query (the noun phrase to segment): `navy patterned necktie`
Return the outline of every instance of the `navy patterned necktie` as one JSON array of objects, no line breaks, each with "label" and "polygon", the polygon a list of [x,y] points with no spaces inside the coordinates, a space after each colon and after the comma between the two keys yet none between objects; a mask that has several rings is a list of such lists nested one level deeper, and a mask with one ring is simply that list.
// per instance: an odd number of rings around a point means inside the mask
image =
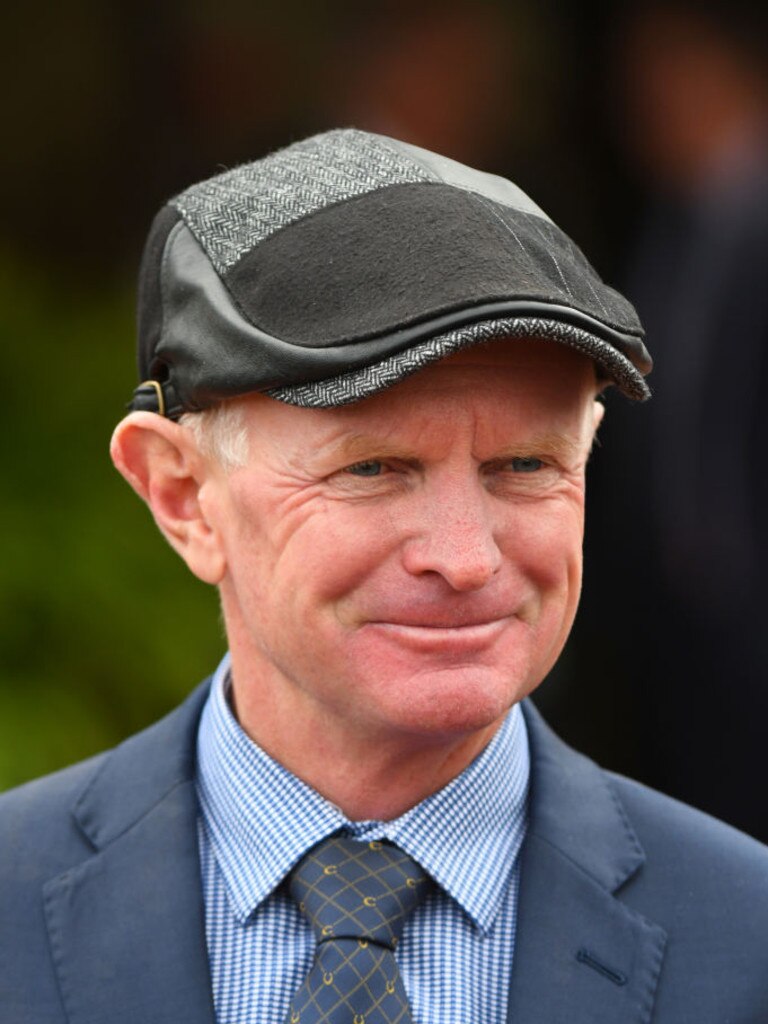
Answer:
[{"label": "navy patterned necktie", "polygon": [[378,841],[364,843],[336,835],[317,846],[297,865],[290,878],[290,892],[311,924],[317,941],[314,964],[292,1001],[286,1024],[411,1024],[411,1009],[394,955],[406,918],[427,891],[428,879],[422,869],[396,846]]}]

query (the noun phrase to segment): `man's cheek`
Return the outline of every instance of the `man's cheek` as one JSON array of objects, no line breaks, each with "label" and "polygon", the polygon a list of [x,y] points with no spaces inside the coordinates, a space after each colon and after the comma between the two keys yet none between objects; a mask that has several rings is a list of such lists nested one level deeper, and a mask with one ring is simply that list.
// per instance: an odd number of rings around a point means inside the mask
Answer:
[{"label": "man's cheek", "polygon": [[531,582],[542,593],[559,592],[571,583],[581,564],[581,546],[578,538],[566,542],[560,531],[554,531],[550,534],[540,535],[536,543],[524,544],[511,553],[507,557],[512,569],[523,578]]}]

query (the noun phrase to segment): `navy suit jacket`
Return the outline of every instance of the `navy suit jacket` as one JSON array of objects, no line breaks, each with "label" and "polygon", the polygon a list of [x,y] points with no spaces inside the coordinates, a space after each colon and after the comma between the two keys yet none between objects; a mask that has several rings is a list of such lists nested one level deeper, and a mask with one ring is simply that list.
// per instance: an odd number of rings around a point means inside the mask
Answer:
[{"label": "navy suit jacket", "polygon": [[[530,827],[523,850],[516,954],[510,986],[509,1020],[517,1024],[760,1024],[768,1023],[768,849],[716,821],[600,768],[558,741],[528,701],[525,710],[532,755]],[[197,839],[194,769],[196,727],[208,688],[201,688],[167,718],[103,755],[0,797],[0,1022],[9,1024],[215,1024],[207,958]]]}]

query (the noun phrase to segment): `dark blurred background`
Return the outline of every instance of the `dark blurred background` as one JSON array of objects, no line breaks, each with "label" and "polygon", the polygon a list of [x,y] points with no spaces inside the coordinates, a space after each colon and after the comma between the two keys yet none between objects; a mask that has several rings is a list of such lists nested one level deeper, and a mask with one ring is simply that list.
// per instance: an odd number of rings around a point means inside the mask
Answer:
[{"label": "dark blurred background", "polygon": [[766,646],[764,640],[768,465],[760,403],[766,390],[768,191],[766,18],[741,1],[554,4],[554,0],[438,3],[168,2],[70,0],[8,10],[2,77],[4,156],[0,170],[0,318],[5,368],[2,409],[4,453],[0,731],[0,789],[111,745],[166,711],[213,667],[224,648],[215,594],[189,576],[108,462],[107,439],[134,387],[133,282],[146,228],[159,205],[189,183],[317,131],[344,124],[390,134],[515,179],[583,247],[604,278],[629,292],[646,322],[656,363],[653,403],[638,409],[613,396],[591,472],[584,605],[563,662],[540,691],[539,702],[562,735],[608,766],[639,777],[768,839]]}]

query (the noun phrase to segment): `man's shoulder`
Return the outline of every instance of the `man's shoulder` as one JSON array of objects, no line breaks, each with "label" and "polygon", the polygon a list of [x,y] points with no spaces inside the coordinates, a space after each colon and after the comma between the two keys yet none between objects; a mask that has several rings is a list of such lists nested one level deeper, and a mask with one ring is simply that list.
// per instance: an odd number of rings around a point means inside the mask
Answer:
[{"label": "man's shoulder", "polygon": [[[637,893],[648,897],[654,891],[667,912],[694,900],[698,911],[705,907],[707,898],[726,893],[731,915],[742,905],[751,919],[761,918],[768,938],[768,846],[703,812],[623,776],[606,771],[605,776],[638,839],[646,857],[645,866],[632,883]],[[715,912],[723,913],[721,904]]]},{"label": "man's shoulder", "polygon": [[[141,1019],[150,1016],[169,970],[172,977],[183,959],[176,947],[189,950],[195,976],[200,976],[199,899],[194,888],[198,870],[195,824],[194,759],[197,725],[207,689],[202,687],[170,715],[109,751],[0,795],[0,1002],[9,1020],[28,1022],[70,1020],[84,1012],[88,1019],[106,1020],[113,989],[124,1002],[136,978],[146,979],[168,948],[172,952],[155,971]],[[69,986],[74,1010],[64,1011],[65,986]],[[200,981],[197,999],[206,999],[205,983]],[[188,987],[186,978],[180,986],[182,996]]]},{"label": "man's shoulder", "polygon": [[[520,949],[516,951],[517,977],[531,975],[533,983],[520,983],[523,994],[534,984],[542,955],[554,956],[573,983],[567,998],[581,991],[584,1003],[581,1018],[568,1007],[569,1019],[588,1019],[591,985],[577,967],[582,962],[608,966],[621,990],[613,993],[616,1005],[599,1019],[629,1019],[627,1006],[642,996],[658,1021],[737,1022],[768,1020],[768,849],[753,839],[691,807],[603,769],[556,738],[532,707],[525,707],[532,758],[529,836],[521,871],[520,910]],[[561,990],[547,994],[548,1005],[565,1015],[566,997]]]},{"label": "man's shoulder", "polygon": [[654,849],[676,847],[681,843],[690,844],[694,848],[691,855],[695,858],[697,854],[732,855],[764,867],[768,862],[768,846],[709,814],[618,773],[605,771],[607,779],[630,816],[635,828]]},{"label": "man's shoulder", "polygon": [[[556,738],[534,710],[525,709],[533,756],[530,832],[554,848],[625,905],[664,928],[673,944],[679,942],[688,948],[720,950],[728,940],[745,955],[763,960],[768,971],[768,847],[706,814],[632,780],[603,769]],[[750,946],[749,935],[762,937],[757,946]]]},{"label": "man's shoulder", "polygon": [[192,776],[191,752],[197,720],[207,689],[204,684],[168,715],[109,750],[0,794],[0,885],[22,878],[30,879],[65,869],[98,846],[100,838],[94,812],[98,812],[102,823],[112,814],[122,814],[126,823],[180,780]]},{"label": "man's shoulder", "polygon": [[19,786],[0,795],[0,880],[5,875],[20,870],[26,875],[35,874],[36,864],[44,871],[64,868],[73,855],[81,854],[89,848],[72,815],[71,810],[79,795],[99,770],[109,753],[102,753],[89,759]]},{"label": "man's shoulder", "polygon": [[609,774],[609,780],[646,855],[641,869],[616,893],[619,900],[646,921],[651,921],[665,929],[665,950],[662,979],[655,999],[659,1019],[678,1019],[679,1008],[684,1007],[692,1020],[763,1021],[768,1013],[768,847],[716,819],[628,779]]},{"label": "man's shoulder", "polygon": [[[600,767],[590,758],[566,745],[546,724],[529,701],[525,707],[528,732],[531,743],[534,829],[541,830],[556,844],[575,855],[575,860],[587,864],[593,855],[604,858],[610,850],[621,850],[626,880],[634,882],[644,875],[679,877],[715,885],[733,879],[743,887],[753,878],[765,884],[768,877],[768,846],[705,813],[630,778]],[[615,868],[604,876],[606,885],[621,871]]]}]

